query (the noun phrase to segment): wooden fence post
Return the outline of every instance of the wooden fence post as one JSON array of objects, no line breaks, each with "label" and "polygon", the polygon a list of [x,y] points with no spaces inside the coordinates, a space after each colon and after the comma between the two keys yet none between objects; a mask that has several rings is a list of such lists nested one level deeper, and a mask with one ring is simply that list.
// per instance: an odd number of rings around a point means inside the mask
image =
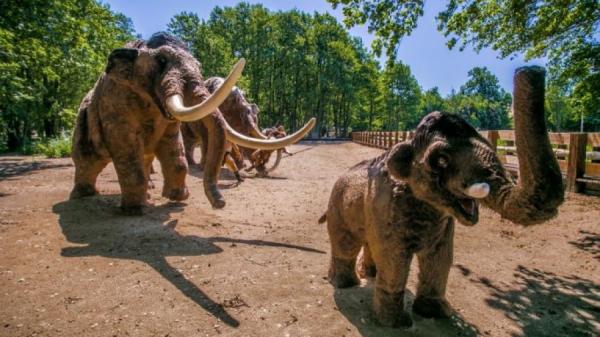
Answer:
[{"label": "wooden fence post", "polygon": [[587,133],[571,133],[570,136],[567,170],[566,176],[567,190],[571,192],[582,192],[584,184],[577,182],[577,179],[583,177],[585,170],[586,149],[587,141]]},{"label": "wooden fence post", "polygon": [[497,147],[499,136],[498,131],[494,130],[490,130],[487,135],[487,139],[491,145],[495,153],[496,151],[497,153]]}]

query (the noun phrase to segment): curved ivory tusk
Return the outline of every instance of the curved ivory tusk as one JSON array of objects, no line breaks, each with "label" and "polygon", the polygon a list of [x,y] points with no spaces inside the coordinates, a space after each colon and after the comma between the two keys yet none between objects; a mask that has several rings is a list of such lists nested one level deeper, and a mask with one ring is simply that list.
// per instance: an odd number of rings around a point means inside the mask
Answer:
[{"label": "curved ivory tusk", "polygon": [[258,128],[256,124],[252,123],[251,134],[253,136],[256,138],[261,139],[268,139]]},{"label": "curved ivory tusk", "polygon": [[277,155],[275,163],[271,167],[266,169],[266,172],[267,174],[272,172],[278,167],[282,157],[283,149],[279,149],[278,151],[277,149]]},{"label": "curved ivory tusk", "polygon": [[316,118],[311,118],[302,128],[293,134],[279,139],[270,139],[266,140],[253,138],[243,135],[234,130],[229,124],[225,122],[226,134],[227,140],[240,146],[248,148],[264,150],[278,150],[295,143],[299,141],[316,125]]},{"label": "curved ivory tusk", "polygon": [[180,95],[175,95],[171,96],[166,99],[166,107],[169,113],[175,118],[182,121],[187,122],[198,120],[207,116],[216,110],[219,106],[229,95],[235,84],[241,75],[245,64],[245,59],[241,58],[235,65],[230,73],[221,86],[210,96],[203,102],[197,105],[190,107],[185,107],[183,103],[183,97]]},{"label": "curved ivory tusk", "polygon": [[467,188],[465,191],[465,194],[470,197],[477,199],[481,199],[487,197],[490,191],[490,187],[489,184],[485,183],[475,183]]}]

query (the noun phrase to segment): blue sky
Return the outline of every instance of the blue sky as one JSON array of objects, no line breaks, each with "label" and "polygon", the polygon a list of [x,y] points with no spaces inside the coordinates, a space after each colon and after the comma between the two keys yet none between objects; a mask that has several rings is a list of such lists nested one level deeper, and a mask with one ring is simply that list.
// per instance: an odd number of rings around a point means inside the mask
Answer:
[{"label": "blue sky", "polygon": [[[424,17],[420,18],[417,29],[409,36],[404,38],[399,49],[399,59],[410,66],[412,72],[424,90],[435,86],[439,87],[440,93],[445,96],[453,89],[457,90],[467,81],[467,71],[476,66],[485,66],[497,76],[503,89],[512,92],[512,76],[514,69],[527,63],[520,57],[498,59],[498,53],[491,50],[483,50],[478,54],[469,47],[462,51],[450,50],[445,46],[446,38],[436,30],[435,16],[445,7],[446,1],[430,0],[426,2]],[[175,14],[185,11],[197,13],[201,18],[207,18],[214,7],[233,6],[242,1],[236,0],[222,0],[218,1],[204,0],[102,0],[114,10],[121,12],[132,19],[137,32],[146,38],[156,31],[165,30],[168,22]],[[329,12],[341,21],[342,15],[339,9],[333,10],[330,4],[323,0],[294,1],[284,0],[246,0],[250,3],[262,3],[265,7],[275,11],[295,8],[308,12]],[[365,45],[369,46],[373,38],[364,26],[350,29],[350,34],[362,38]],[[544,65],[544,60],[531,60],[528,64]]]}]

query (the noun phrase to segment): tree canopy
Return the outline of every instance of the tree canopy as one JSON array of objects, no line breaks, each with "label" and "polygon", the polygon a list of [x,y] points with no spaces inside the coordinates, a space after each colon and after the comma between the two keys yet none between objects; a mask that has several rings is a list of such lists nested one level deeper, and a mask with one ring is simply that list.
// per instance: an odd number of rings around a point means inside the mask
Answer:
[{"label": "tree canopy", "polygon": [[[437,15],[438,29],[448,38],[447,47],[463,49],[471,45],[477,52],[486,47],[498,51],[501,57],[510,57],[523,53],[526,59],[547,57],[549,64],[549,87],[557,87],[553,93],[561,93],[560,97],[555,95],[554,100],[561,98],[573,113],[562,116],[568,128],[573,122],[572,118],[582,115],[589,130],[600,130],[600,44],[598,40],[600,20],[600,2],[596,0],[447,0],[446,9]],[[417,20],[423,13],[423,1],[365,0],[328,0],[334,7],[341,6],[347,26],[368,23],[369,30],[375,33],[376,37],[372,47],[377,51],[384,45],[389,56],[394,59],[402,37],[410,34],[417,24]]]},{"label": "tree canopy", "polygon": [[76,109],[81,99],[91,87],[106,63],[106,58],[110,51],[132,38],[133,27],[130,19],[121,14],[112,12],[109,7],[92,0],[25,0],[21,1],[0,1],[1,18],[0,23],[0,149],[5,146],[13,150],[24,146],[35,133],[40,137],[55,137],[61,130],[70,129],[76,114]]},{"label": "tree canopy", "polygon": [[[239,85],[250,99],[261,107],[260,123],[264,128],[280,121],[289,129],[295,129],[310,117],[317,117],[319,123],[312,136],[347,136],[350,131],[367,130],[406,130],[414,128],[422,116],[436,109],[459,114],[481,129],[502,129],[510,127],[510,95],[501,88],[495,75],[485,68],[474,68],[469,71],[467,82],[444,98],[437,88],[422,88],[408,66],[394,57],[380,65],[377,56],[379,51],[397,48],[400,38],[414,28],[423,10],[423,1],[330,0],[335,5],[342,6],[349,25],[367,22],[380,41],[372,52],[330,14],[270,10],[261,5],[241,3],[233,7],[215,7],[206,20],[191,12],[183,12],[174,16],[166,29],[185,42],[201,63],[204,77],[225,76],[237,58],[246,57],[247,66]],[[0,2],[0,150],[17,150],[27,145],[32,139],[51,138],[71,129],[79,102],[103,70],[110,51],[133,39],[134,30],[130,19],[95,0],[25,0],[18,2]],[[535,43],[522,42],[532,36],[526,34],[512,42],[509,31],[498,28],[488,40],[483,31],[491,29],[493,20],[518,20],[504,15],[504,2],[472,1],[455,0],[439,16],[441,29],[447,30],[451,42],[461,47],[477,43],[478,47],[506,48],[505,57],[532,47],[532,56],[547,55],[550,60],[550,79],[546,104],[549,112],[549,126],[559,130],[576,130],[583,110],[587,128],[600,127],[600,117],[589,112],[598,107],[598,48],[594,38],[587,35],[592,28],[577,26],[594,22],[593,15],[582,15],[572,21],[571,40],[564,38],[563,48],[577,40],[586,42],[572,45],[578,47],[552,59],[559,42],[549,42],[547,37]],[[579,1],[571,10],[582,11],[597,8],[596,4]],[[556,23],[558,29],[547,22],[549,36],[569,23]],[[525,7],[533,17],[542,9]],[[489,13],[491,7],[500,12],[495,17]]]}]

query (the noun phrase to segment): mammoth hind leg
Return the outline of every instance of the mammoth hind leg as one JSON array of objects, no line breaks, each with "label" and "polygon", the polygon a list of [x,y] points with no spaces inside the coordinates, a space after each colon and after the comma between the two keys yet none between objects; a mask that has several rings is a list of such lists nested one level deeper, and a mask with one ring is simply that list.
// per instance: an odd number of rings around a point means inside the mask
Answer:
[{"label": "mammoth hind leg", "polygon": [[98,193],[95,186],[98,175],[109,162],[109,160],[96,158],[81,158],[77,156],[74,156],[75,168],[75,184],[73,189],[70,194],[70,199],[76,199],[88,196],[96,195]]},{"label": "mammoth hind leg", "polygon": [[362,244],[358,238],[344,227],[338,220],[336,216],[332,216],[328,213],[327,217],[329,234],[330,238],[332,255],[328,275],[331,283],[337,288],[345,288],[354,286],[359,284],[359,279],[355,270],[356,260]]}]

